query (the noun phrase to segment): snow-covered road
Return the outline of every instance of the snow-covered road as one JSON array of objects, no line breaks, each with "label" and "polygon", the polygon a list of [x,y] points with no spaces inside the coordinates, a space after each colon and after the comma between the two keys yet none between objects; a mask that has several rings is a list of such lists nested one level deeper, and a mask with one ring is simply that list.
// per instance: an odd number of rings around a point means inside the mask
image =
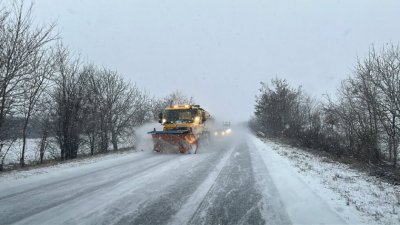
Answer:
[{"label": "snow-covered road", "polygon": [[289,169],[287,165],[282,163],[278,155],[268,150],[269,146],[248,133],[243,133],[230,139],[222,140],[211,146],[203,147],[198,155],[158,154],[147,151],[127,154],[73,167],[53,169],[44,174],[38,174],[25,178],[13,179],[9,177],[0,177],[0,224],[208,224],[341,224],[358,222],[351,218],[343,219],[327,202],[317,195]]}]

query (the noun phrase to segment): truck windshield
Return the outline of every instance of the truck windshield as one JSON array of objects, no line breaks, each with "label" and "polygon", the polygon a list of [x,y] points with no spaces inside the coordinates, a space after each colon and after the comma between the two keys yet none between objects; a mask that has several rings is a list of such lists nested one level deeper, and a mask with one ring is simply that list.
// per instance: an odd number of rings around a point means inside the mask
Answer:
[{"label": "truck windshield", "polygon": [[189,123],[193,122],[194,117],[197,115],[197,110],[189,109],[183,109],[181,110],[167,110],[165,111],[165,115],[166,123]]}]

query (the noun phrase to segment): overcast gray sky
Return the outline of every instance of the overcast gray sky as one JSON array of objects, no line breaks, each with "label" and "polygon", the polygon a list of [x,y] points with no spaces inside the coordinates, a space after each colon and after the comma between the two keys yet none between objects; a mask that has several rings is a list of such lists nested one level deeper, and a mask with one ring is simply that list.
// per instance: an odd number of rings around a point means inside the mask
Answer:
[{"label": "overcast gray sky", "polygon": [[56,20],[65,44],[95,64],[117,70],[126,78],[135,82],[154,96],[164,96],[178,89],[184,93],[192,96],[205,108],[218,118],[235,121],[246,120],[252,115],[255,96],[260,86],[259,81],[268,81],[276,76],[285,78],[295,86],[302,85],[305,91],[317,98],[325,93],[333,93],[341,80],[350,74],[358,56],[364,57],[373,43],[378,48],[389,42],[396,44],[400,43],[400,0],[394,0],[285,0],[203,0],[199,1],[173,0],[35,0],[35,15],[38,22]]}]

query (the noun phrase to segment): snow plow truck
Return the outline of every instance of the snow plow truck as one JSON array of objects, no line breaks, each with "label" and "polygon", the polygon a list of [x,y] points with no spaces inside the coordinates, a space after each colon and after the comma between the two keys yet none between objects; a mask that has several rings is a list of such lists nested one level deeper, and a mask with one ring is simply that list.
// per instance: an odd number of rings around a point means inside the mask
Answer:
[{"label": "snow plow truck", "polygon": [[176,151],[182,153],[198,153],[199,146],[200,142],[207,143],[209,138],[209,132],[205,126],[205,122],[210,116],[208,112],[203,109],[198,105],[175,105],[166,108],[163,112],[159,114],[159,121],[163,126],[163,131],[157,131],[154,127],[154,130],[147,133],[151,134],[154,146],[154,151],[158,152],[169,151]]}]

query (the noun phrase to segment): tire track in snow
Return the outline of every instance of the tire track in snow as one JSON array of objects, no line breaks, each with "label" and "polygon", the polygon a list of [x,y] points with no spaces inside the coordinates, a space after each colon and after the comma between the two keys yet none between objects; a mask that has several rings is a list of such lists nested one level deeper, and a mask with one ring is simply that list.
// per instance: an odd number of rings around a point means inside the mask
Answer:
[{"label": "tire track in snow", "polygon": [[219,175],[222,169],[225,165],[228,159],[230,158],[234,148],[231,148],[225,156],[221,160],[214,169],[209,175],[191,196],[181,208],[181,210],[176,214],[175,214],[169,222],[170,225],[183,224],[181,225],[187,224],[192,218],[197,209],[200,205],[209,191],[211,189]]},{"label": "tire track in snow", "polygon": [[253,174],[251,160],[249,150],[245,143],[242,140],[235,148],[229,161],[221,171],[215,182],[199,206],[188,224],[265,224],[265,220],[262,218],[261,211],[262,205],[260,201],[261,197],[261,193],[255,188],[255,179]]},{"label": "tire track in snow", "polygon": [[105,171],[115,170],[125,166],[136,162],[147,158],[147,159],[151,158],[147,154],[145,155],[140,155],[143,157],[137,157],[130,161],[116,165],[110,166],[100,169],[93,171],[77,176],[75,176],[57,181],[39,185],[29,189],[3,196],[0,196],[0,201],[17,196],[23,194],[31,195],[35,194],[29,192],[34,192],[40,190],[45,192],[44,188],[46,188],[51,187],[52,189],[56,188],[61,187],[75,180],[79,180],[86,177],[91,177],[96,174],[100,174],[104,172]]},{"label": "tire track in snow", "polygon": [[[83,188],[69,196],[64,196],[64,198],[52,199],[54,201],[41,206],[24,205],[26,208],[19,208],[15,211],[11,211],[9,215],[5,216],[1,215],[4,211],[2,210],[0,211],[0,218],[5,218],[2,220],[2,224],[10,224],[15,223],[22,220],[34,215],[45,211],[58,206],[83,197],[83,196],[92,194],[98,190],[118,185],[119,182],[123,181],[128,178],[133,179],[148,171],[149,170],[167,163],[175,159],[171,157],[167,161],[163,158],[159,158],[159,159],[150,163],[143,168],[138,171],[133,170],[126,174],[122,176],[117,177],[102,183],[98,185]],[[25,194],[22,196],[18,195],[13,198],[19,198],[19,200],[8,199],[8,201],[14,202],[17,201],[24,201]],[[0,201],[1,205],[8,204],[3,202],[5,201]],[[40,191],[39,195],[40,194],[45,194],[45,192]],[[48,189],[54,189],[54,187],[48,187]],[[82,182],[81,180],[77,182]]]},{"label": "tire track in snow", "polygon": [[161,224],[166,224],[171,218],[175,214],[180,210],[182,206],[191,196],[201,184],[209,175],[209,174],[222,159],[224,155],[228,154],[230,149],[225,147],[224,149],[213,149],[213,152],[205,159],[195,167],[187,168],[188,169],[187,173],[178,173],[173,176],[180,176],[177,182],[162,190],[162,194],[149,199],[149,200],[140,205],[138,210],[122,217],[116,224],[133,224],[137,225],[142,224],[150,224],[154,225]]},{"label": "tire track in snow", "polygon": [[[152,173],[146,173],[137,179],[130,181],[126,181],[126,184],[113,191],[115,193],[106,193],[102,198],[109,202],[99,207],[88,209],[92,212],[87,213],[83,218],[74,219],[67,221],[67,224],[76,224],[81,223],[86,224],[86,223],[99,225],[104,224],[104,225],[115,224],[127,215],[137,212],[148,201],[155,198],[172,184],[176,182],[172,176],[176,175],[179,176],[176,172],[180,167],[195,166],[202,163],[207,158],[205,157],[199,159],[198,155],[181,155],[179,154],[174,161],[170,161],[168,164],[164,164],[151,172]],[[116,192],[121,194],[123,196],[115,197]],[[197,160],[194,163],[193,160]],[[101,215],[99,217],[99,211]]]},{"label": "tire track in snow", "polygon": [[[165,177],[181,165],[192,165],[204,161],[205,157],[193,163],[192,161],[199,158],[193,155],[157,154],[165,159],[172,157],[168,162],[163,162],[144,172],[123,180],[118,184],[107,188],[103,188],[74,200],[60,205],[26,219],[17,224],[108,224],[113,224],[127,212],[138,208],[138,206],[152,195],[142,196],[147,192],[154,187],[160,188],[156,190],[164,190],[165,184],[171,181],[164,181]],[[102,175],[104,178],[107,174]]]}]

